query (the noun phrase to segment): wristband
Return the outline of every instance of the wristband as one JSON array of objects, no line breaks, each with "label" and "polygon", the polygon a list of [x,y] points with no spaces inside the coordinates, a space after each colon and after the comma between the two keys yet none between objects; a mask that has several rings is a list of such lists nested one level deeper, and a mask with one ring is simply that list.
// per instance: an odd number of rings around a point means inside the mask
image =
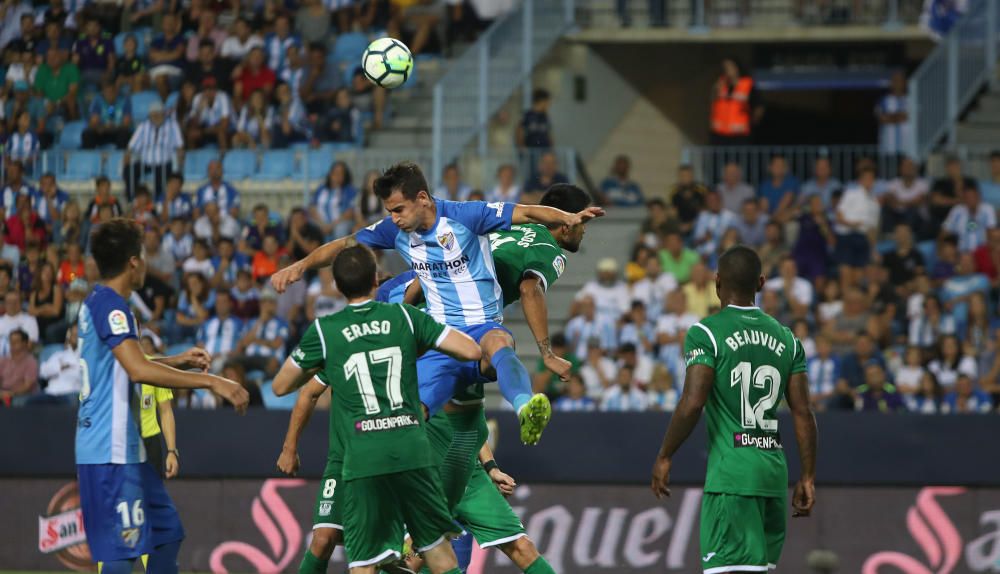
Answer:
[{"label": "wristband", "polygon": [[179,460],[179,451],[176,449],[169,449],[171,450],[167,450],[167,454],[174,454]]},{"label": "wristband", "polygon": [[488,475],[491,471],[495,469],[499,469],[499,465],[496,462],[494,458],[482,464],[482,466]]}]

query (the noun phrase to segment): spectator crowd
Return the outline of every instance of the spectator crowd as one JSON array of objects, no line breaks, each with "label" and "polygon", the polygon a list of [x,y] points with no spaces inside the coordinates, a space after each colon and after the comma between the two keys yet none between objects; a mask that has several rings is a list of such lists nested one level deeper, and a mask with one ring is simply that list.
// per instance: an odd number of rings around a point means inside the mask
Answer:
[{"label": "spectator crowd", "polygon": [[[597,263],[596,276],[577,293],[564,331],[553,337],[553,347],[574,364],[572,380],[564,384],[539,366],[535,375],[536,391],[548,393],[564,410],[673,410],[684,381],[683,337],[693,324],[719,309],[713,270],[720,253],[738,243],[750,245],[761,255],[766,281],[757,301],[761,309],[792,329],[806,352],[813,404],[817,410],[936,413],[987,413],[1000,408],[1000,304],[1000,232],[995,211],[1000,202],[1000,151],[990,155],[991,177],[979,181],[966,175],[960,159],[947,157],[944,177],[924,179],[916,162],[901,156],[896,179],[880,180],[873,161],[862,159],[855,164],[853,182],[834,179],[829,157],[817,156],[805,182],[790,173],[785,157],[772,156],[765,181],[745,182],[741,164],[727,163],[715,182],[699,182],[691,165],[683,165],[665,199],[651,199],[630,261],[622,267],[612,258]],[[605,189],[625,189],[617,180],[624,164],[615,163]]]}]

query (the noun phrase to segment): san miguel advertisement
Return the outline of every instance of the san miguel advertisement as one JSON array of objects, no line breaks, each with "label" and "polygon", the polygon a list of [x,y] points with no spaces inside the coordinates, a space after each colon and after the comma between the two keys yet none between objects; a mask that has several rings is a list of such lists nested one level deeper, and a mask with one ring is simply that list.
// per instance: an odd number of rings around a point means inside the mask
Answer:
[{"label": "san miguel advertisement", "polygon": [[[975,572],[1000,572],[1000,489],[972,489],[930,486],[923,488],[819,488],[815,515],[807,519],[790,519],[786,546],[778,571],[795,573],[832,572],[871,574],[945,574]],[[675,487],[671,500],[659,504],[646,487],[521,485],[510,501],[523,520],[529,534],[557,571],[564,574],[701,572],[698,533],[701,492],[695,488]],[[294,572],[310,539],[310,524],[317,482],[297,479],[262,480],[185,480],[168,483],[188,533],[181,554],[181,571],[242,572]],[[50,479],[25,480],[1,479],[0,569],[92,571],[74,482]],[[476,574],[517,572],[498,549],[477,550],[470,573]],[[340,572],[345,567],[341,550],[337,549],[329,572]]]}]

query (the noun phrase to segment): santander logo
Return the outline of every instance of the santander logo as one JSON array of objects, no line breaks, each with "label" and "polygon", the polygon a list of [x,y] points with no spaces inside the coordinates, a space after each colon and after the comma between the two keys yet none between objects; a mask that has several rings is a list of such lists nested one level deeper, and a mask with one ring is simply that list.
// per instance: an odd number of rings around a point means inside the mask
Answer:
[{"label": "santander logo", "polygon": [[[237,556],[250,565],[250,570],[266,574],[282,572],[288,565],[301,556],[303,545],[303,533],[300,524],[279,493],[279,489],[305,486],[306,481],[301,479],[270,479],[265,481],[258,496],[254,498],[251,508],[251,516],[254,523],[267,543],[269,549],[267,553],[245,542],[239,541],[227,541],[217,546],[212,552],[210,558],[210,570],[216,574],[229,574],[225,563],[226,559],[232,556]],[[246,564],[240,564],[234,568],[238,571],[246,571]]]},{"label": "santander logo", "polygon": [[896,551],[883,551],[869,557],[863,565],[862,574],[884,574],[890,571],[900,571],[906,574],[949,574],[953,571],[961,556],[963,545],[961,537],[954,524],[938,503],[937,497],[953,496],[965,493],[965,488],[955,487],[929,487],[921,490],[917,496],[916,504],[908,509],[906,521],[908,530],[925,555],[927,565],[911,556]]}]

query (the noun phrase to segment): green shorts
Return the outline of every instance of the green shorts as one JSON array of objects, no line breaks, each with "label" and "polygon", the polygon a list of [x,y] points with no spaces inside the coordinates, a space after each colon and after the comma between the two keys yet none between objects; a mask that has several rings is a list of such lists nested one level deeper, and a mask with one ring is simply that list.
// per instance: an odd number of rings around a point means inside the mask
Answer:
[{"label": "green shorts", "polygon": [[786,499],[782,497],[763,497],[718,493],[703,493],[701,511],[700,544],[704,574],[714,574],[736,571],[765,572],[776,567],[784,544],[786,532]]},{"label": "green shorts", "polygon": [[481,547],[485,548],[500,545],[518,539],[526,535],[523,525],[506,500],[500,493],[488,475],[479,464],[476,464],[464,495],[455,509],[455,514],[460,524],[470,532]]},{"label": "green shorts", "polygon": [[333,528],[343,531],[342,504],[339,486],[341,482],[342,461],[328,460],[318,491],[313,518],[313,530],[320,528]]},{"label": "green shorts", "polygon": [[489,433],[483,409],[452,413],[440,412],[431,418],[425,426],[433,453],[433,459],[438,469],[449,509],[454,509],[463,497],[480,449],[487,439]]},{"label": "green shorts", "polygon": [[340,486],[344,520],[344,544],[350,568],[380,564],[400,558],[403,546],[404,530],[408,531],[413,541],[413,548],[418,551],[426,551],[459,534],[460,530],[450,517],[436,471],[428,467],[389,474],[354,479],[343,482]]}]

